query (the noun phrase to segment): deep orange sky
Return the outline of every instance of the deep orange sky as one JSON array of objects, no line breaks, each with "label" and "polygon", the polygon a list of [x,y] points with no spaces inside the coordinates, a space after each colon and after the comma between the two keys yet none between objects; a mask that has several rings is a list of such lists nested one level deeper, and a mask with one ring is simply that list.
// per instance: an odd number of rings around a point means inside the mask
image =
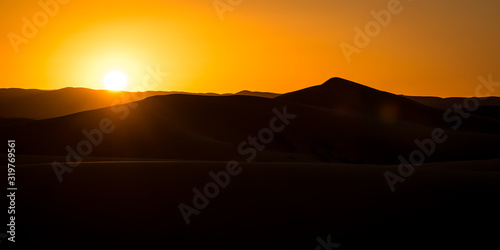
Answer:
[{"label": "deep orange sky", "polygon": [[[478,76],[492,73],[495,80],[500,81],[500,28],[500,1],[432,0],[406,0],[400,2],[402,10],[399,14],[393,14],[390,23],[380,31],[360,53],[351,55],[352,62],[348,63],[340,47],[342,42],[354,45],[355,27],[364,28],[369,21],[374,20],[369,11],[385,10],[391,0],[370,1],[352,0],[312,0],[308,1],[278,0],[244,0],[231,11],[226,12],[222,22],[211,0],[172,1],[168,0],[117,1],[113,0],[73,0],[60,6],[43,26],[43,15],[35,15],[43,9],[36,0],[2,0],[0,4],[0,33],[5,34],[0,41],[2,77],[0,81],[0,88],[27,88],[56,89],[66,87],[104,88],[102,81],[104,74],[112,70],[122,70],[129,78],[128,91],[142,82],[148,65],[160,68],[169,74],[155,90],[223,93],[244,90],[267,91],[283,93],[322,83],[331,77],[338,76],[396,94],[451,96],[473,96]],[[32,21],[35,16],[41,26],[27,42],[14,47],[9,37],[13,34],[22,36],[23,17]],[[220,0],[224,3],[236,1]]]}]

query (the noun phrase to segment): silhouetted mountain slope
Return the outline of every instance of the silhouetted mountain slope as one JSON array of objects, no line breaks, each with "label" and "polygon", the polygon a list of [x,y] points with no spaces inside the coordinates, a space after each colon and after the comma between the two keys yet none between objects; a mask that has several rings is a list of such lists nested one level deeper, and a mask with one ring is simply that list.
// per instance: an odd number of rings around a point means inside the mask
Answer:
[{"label": "silhouetted mountain slope", "polygon": [[[402,96],[408,99],[415,101],[428,106],[436,108],[445,110],[453,107],[454,104],[463,104],[467,98],[454,97],[450,98],[429,97],[415,96]],[[495,106],[500,107],[500,97],[489,97],[485,99],[481,99],[480,106]]]},{"label": "silhouetted mountain slope", "polygon": [[[371,88],[354,82],[339,78],[333,78],[320,85],[311,87],[282,95],[275,98],[279,100],[304,104],[318,107],[326,109],[338,114],[347,113],[352,113],[382,122],[389,123],[396,121],[404,121],[431,127],[443,127],[445,128],[451,126],[443,119],[444,114],[443,110],[427,106],[411,100],[407,98]],[[499,122],[492,119],[473,115],[467,122],[462,124],[462,130],[500,134],[498,127]]]},{"label": "silhouetted mountain slope", "polygon": [[0,89],[0,101],[11,101],[16,99],[19,98],[27,97],[46,92],[47,91],[35,89],[27,89],[13,88],[9,88],[7,89]]},{"label": "silhouetted mountain slope", "polygon": [[[443,110],[454,109],[455,105],[459,105],[463,106],[465,102],[470,105],[475,103],[469,99],[472,98],[456,98],[458,97],[450,98],[428,97],[404,96],[407,98],[428,106],[436,108]],[[483,98],[478,100],[479,107],[473,114],[495,119],[500,119],[500,97],[489,97],[487,98]]]},{"label": "silhouetted mountain slope", "polygon": [[[47,119],[100,108],[107,107],[113,105],[127,103],[134,101],[138,101],[151,96],[159,95],[182,94],[192,94],[186,92],[168,91],[151,91],[135,93],[136,92],[112,92],[105,90],[98,90],[83,88],[63,88],[65,89],[53,90],[19,89],[0,89],[0,118],[17,118],[40,119]],[[259,96],[272,98],[279,94],[262,92],[242,91],[236,94],[239,95]],[[213,96],[225,96],[234,94],[194,93],[194,95]]]},{"label": "silhouetted mountain slope", "polygon": [[327,109],[337,113],[354,113],[388,122],[396,120],[402,120],[432,126],[441,126],[442,122],[434,118],[442,112],[407,99],[387,92],[377,90],[363,85],[339,78],[333,78],[320,85],[311,87],[279,96],[275,99],[305,104]]},{"label": "silhouetted mountain slope", "polygon": [[[378,109],[369,107],[372,100],[372,106],[381,105],[386,97],[404,113],[418,112],[411,107],[421,105],[410,101],[398,103],[399,99],[392,100],[393,95],[379,91],[363,90],[371,92],[369,99],[360,98],[358,102],[351,102],[349,98],[344,98],[347,106],[358,112],[341,112],[279,98],[272,99],[248,96],[212,96],[178,95],[156,96],[134,103],[84,112],[57,118],[23,123],[15,126],[5,125],[1,127],[0,139],[16,138],[19,152],[26,154],[49,155],[66,155],[69,147],[75,151],[81,141],[89,140],[82,131],[95,131],[106,118],[114,129],[111,133],[103,135],[102,143],[92,147],[91,156],[134,157],[203,160],[236,160],[243,161],[251,157],[247,145],[241,149],[244,153],[238,154],[239,144],[248,140],[248,136],[257,136],[261,129],[270,127],[270,121],[277,113],[289,113],[297,116],[282,131],[273,135],[273,141],[257,152],[255,161],[324,161],[370,163],[396,163],[399,155],[406,156],[412,151],[418,148],[413,141],[430,138],[434,127],[411,121],[411,119],[402,120],[397,116],[391,120],[380,119],[370,113]],[[445,123],[442,127],[449,138],[426,161],[433,161],[498,158],[500,136],[466,131],[449,131],[450,126]],[[309,98],[328,103],[332,102],[331,98],[320,90],[321,95]],[[469,120],[480,122],[476,117]],[[334,103],[341,104],[341,101],[333,100]],[[343,96],[339,92],[332,95]],[[358,92],[345,92],[350,95]]]},{"label": "silhouetted mountain slope", "polygon": [[260,92],[244,90],[236,93],[233,95],[243,95],[252,96],[261,97],[270,98],[274,98],[278,96],[280,96],[280,94],[267,92]]},{"label": "silhouetted mountain slope", "polygon": [[[57,90],[32,90],[4,89],[0,90],[0,116],[4,118],[17,118],[44,119],[66,115],[83,111],[95,109],[110,106],[114,103],[125,103],[133,101],[130,96],[126,96],[123,92],[112,92],[104,90],[95,90],[83,88],[65,88]],[[13,91],[16,94],[12,95]],[[150,96],[146,94],[145,97]]]}]

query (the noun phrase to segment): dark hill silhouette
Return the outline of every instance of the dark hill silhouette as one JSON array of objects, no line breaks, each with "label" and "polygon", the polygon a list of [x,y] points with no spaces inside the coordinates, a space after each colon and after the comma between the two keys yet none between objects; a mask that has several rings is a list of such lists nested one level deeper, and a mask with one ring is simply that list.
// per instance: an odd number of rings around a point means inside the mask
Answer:
[{"label": "dark hill silhouette", "polygon": [[[340,78],[332,78],[321,85],[315,86],[289,93],[276,97],[277,100],[299,103],[309,105],[326,109],[338,114],[351,113],[377,120],[382,122],[405,121],[425,126],[438,127],[450,127],[443,119],[443,110],[428,106],[398,95],[382,91],[347,80]],[[488,118],[478,116],[474,116],[464,124],[462,129],[472,131],[493,133],[498,134],[500,133],[497,127],[498,121],[494,121]]]},{"label": "dark hill silhouette", "polygon": [[11,101],[15,100],[19,98],[28,97],[45,92],[44,90],[32,89],[31,89],[10,88],[6,89],[0,89],[0,100],[3,101]]},{"label": "dark hill silhouette", "polygon": [[[123,93],[117,92],[112,92],[105,90],[95,90],[83,88],[66,88],[57,90],[32,90],[10,89],[0,89],[0,117],[5,118],[18,118],[41,119],[52,118],[88,110],[111,106],[115,100],[119,103],[125,103],[133,101],[129,96],[128,100]],[[146,97],[151,95],[146,94]]]},{"label": "dark hill silhouette", "polygon": [[[445,98],[425,96],[404,96],[404,97],[428,106],[436,108],[445,110],[451,108],[455,104],[462,104],[466,98],[457,97]],[[500,107],[500,97],[489,97],[480,101],[480,106],[493,106]]]},{"label": "dark hill silhouette", "polygon": [[[370,249],[380,245],[385,249],[426,249],[430,246],[439,249],[489,249],[498,244],[498,230],[491,230],[500,220],[497,198],[500,188],[500,148],[499,121],[475,115],[468,118],[458,130],[450,130],[450,124],[442,123],[442,111],[394,95],[340,79],[335,79],[326,84],[271,98],[243,95],[209,96],[178,94],[153,96],[139,101],[113,107],[106,107],[44,120],[6,119],[0,124],[0,140],[16,139],[16,187],[19,191],[16,201],[16,245],[23,249],[63,249],[76,245],[83,249],[100,247],[132,249],[320,249],[320,240],[342,243],[339,249]],[[436,125],[445,130],[448,140],[438,145],[431,156],[391,192],[383,176],[388,172],[399,173],[399,154],[408,159],[409,153],[418,148],[413,141],[429,138]],[[103,136],[101,144],[94,146],[89,156],[59,183],[51,165],[52,161],[65,162],[67,145],[74,149],[85,138],[81,130],[93,131],[104,119],[110,119],[115,130]],[[265,127],[274,116],[273,108],[282,112],[285,106],[288,113],[297,115],[258,155],[254,162],[245,162],[247,155],[238,155],[238,144]],[[208,172],[221,173],[229,160],[239,160],[242,172],[225,180],[225,188]],[[188,226],[179,209],[180,203],[199,208],[198,213],[191,215]],[[208,198],[208,188],[211,183],[221,186],[216,195]],[[383,112],[385,104],[393,108]]]},{"label": "dark hill silhouette", "polygon": [[[274,141],[258,154],[258,161],[326,161],[372,163],[396,163],[398,155],[407,155],[417,147],[413,140],[429,138],[435,126],[450,130],[450,125],[442,123],[442,112],[392,94],[376,90],[339,79],[333,79],[325,84],[281,96],[273,99],[250,96],[220,96],[176,95],[156,96],[131,104],[137,108],[126,105],[114,107],[129,110],[128,118],[120,119],[124,112],[115,112],[109,107],[51,119],[1,126],[1,137],[18,138],[20,151],[28,154],[51,155],[65,155],[67,145],[75,148],[79,141],[86,139],[81,130],[94,130],[103,118],[110,118],[117,129],[105,137],[102,144],[94,148],[92,156],[156,158],[196,160],[229,160],[235,158],[243,159],[249,156],[240,156],[237,152],[238,145],[250,135],[256,135],[260,129],[267,127],[275,109],[282,110],[285,105],[289,113],[298,115],[283,132],[275,135]],[[431,161],[497,158],[500,145],[494,142],[499,140],[500,136],[490,133],[497,132],[500,122],[471,116],[466,123],[475,125],[458,131],[447,131],[449,138],[446,144],[427,160]],[[381,119],[379,109],[387,103],[396,107],[401,115],[393,116],[388,119]],[[410,116],[426,117],[423,122]],[[339,111],[337,107],[347,107],[347,111]]]},{"label": "dark hill silhouette", "polygon": [[435,119],[442,111],[427,107],[413,101],[387,92],[381,91],[350,81],[340,78],[333,78],[320,85],[311,87],[279,96],[275,99],[305,104],[318,107],[324,108],[336,113],[352,113],[377,119],[382,121],[401,120],[417,123],[429,126],[442,126],[443,122]]},{"label": "dark hill silhouette", "polygon": [[246,90],[235,93],[234,95],[242,95],[253,96],[269,98],[274,98],[278,96],[280,96],[280,94],[267,92],[263,92],[251,91]]},{"label": "dark hill silhouette", "polygon": [[[428,106],[436,108],[443,110],[446,110],[454,107],[455,104],[463,105],[469,98],[460,98],[456,97],[450,98],[428,97],[408,96],[404,96],[407,98]],[[489,97],[485,99],[480,99],[479,104],[479,108],[473,113],[475,114],[490,118],[500,119],[500,97]],[[469,103],[473,103],[472,101]]]},{"label": "dark hill silhouette", "polygon": [[[111,92],[104,90],[97,90],[82,88],[67,88],[56,90],[19,89],[14,88],[8,89],[0,89],[0,118],[5,119],[15,118],[42,119],[53,118],[89,110],[106,107],[116,103],[121,104],[133,101],[137,101],[152,96],[161,95],[182,94],[212,96],[221,96],[240,95],[270,98],[281,98],[326,108],[340,112],[367,112],[377,116],[381,119],[390,120],[396,116],[400,116],[398,107],[406,101],[397,98],[392,94],[380,91],[339,78],[332,78],[324,84],[298,91],[283,95],[275,93],[250,91],[246,90],[233,94],[199,93],[192,93],[173,91],[151,91],[134,94],[127,92]],[[399,96],[441,110],[450,108],[455,103],[463,103],[464,98],[448,98],[426,97]],[[481,101],[481,107],[476,113],[492,118],[498,118],[498,110],[500,106],[500,98],[492,97]],[[385,93],[390,97],[380,101],[370,99],[374,92]],[[418,117],[410,115],[409,118],[413,121],[417,120],[422,124],[429,118],[423,117]],[[363,102],[356,103],[362,96]],[[374,106],[368,105],[362,103],[374,103]],[[309,92],[316,92],[309,96]],[[492,106],[487,108],[482,106]]]},{"label": "dark hill silhouette", "polygon": [[[13,89],[0,89],[0,118],[6,119],[11,118],[44,119],[53,118],[80,112],[90,110],[106,107],[117,104],[121,104],[141,100],[150,96],[178,94],[190,94],[208,96],[225,96],[234,94],[198,93],[192,93],[173,91],[150,91],[138,93],[124,92],[112,92],[105,90],[98,90],[83,88],[65,88],[57,90]],[[272,93],[245,91],[241,91],[236,94],[239,95],[258,96],[271,98],[279,95]]]}]

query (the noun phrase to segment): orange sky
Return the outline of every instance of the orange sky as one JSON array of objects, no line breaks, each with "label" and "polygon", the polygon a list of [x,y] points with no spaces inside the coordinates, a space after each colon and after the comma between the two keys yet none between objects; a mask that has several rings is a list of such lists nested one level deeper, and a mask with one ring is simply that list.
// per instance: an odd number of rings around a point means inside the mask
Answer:
[{"label": "orange sky", "polygon": [[[331,77],[338,76],[397,94],[451,96],[473,96],[478,76],[493,73],[493,78],[500,82],[500,28],[500,2],[483,0],[476,1],[456,0],[406,0],[400,2],[399,13],[391,15],[391,21],[357,54],[353,54],[349,64],[339,45],[343,42],[354,46],[355,27],[365,28],[366,24],[375,19],[369,12],[387,10],[390,0],[373,1],[349,0],[272,0],[244,0],[232,10],[224,13],[224,20],[220,19],[212,0],[173,1],[169,0],[115,1],[40,0],[44,3],[58,3],[58,11],[52,4],[48,14],[36,0],[2,0],[0,4],[0,33],[4,34],[0,42],[2,76],[0,87],[55,89],[66,87],[104,88],[102,80],[107,71],[119,70],[129,77],[128,91],[141,83],[147,73],[146,67],[159,67],[169,75],[154,90],[201,92],[236,92],[244,89],[284,93],[324,82]],[[23,18],[39,23],[37,31],[24,32],[32,38],[23,35]],[[12,37],[24,37],[26,43],[13,44]],[[220,0],[221,3],[238,2],[237,0]]]}]

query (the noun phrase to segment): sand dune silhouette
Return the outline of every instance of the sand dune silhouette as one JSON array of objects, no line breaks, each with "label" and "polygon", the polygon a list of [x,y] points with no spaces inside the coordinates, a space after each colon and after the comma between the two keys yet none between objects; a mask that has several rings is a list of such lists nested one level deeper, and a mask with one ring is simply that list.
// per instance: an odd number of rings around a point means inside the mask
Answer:
[{"label": "sand dune silhouette", "polygon": [[[446,108],[436,107],[339,78],[333,78],[323,84],[281,95],[247,92],[234,95],[205,95],[183,94],[154,95],[139,101],[103,107],[53,118],[36,120],[21,118],[0,120],[0,138],[4,140],[16,138],[16,173],[19,178],[19,220],[16,225],[23,246],[45,244],[58,250],[76,244],[80,247],[104,246],[140,249],[161,246],[171,249],[266,249],[314,249],[318,244],[315,238],[327,232],[346,249],[369,249],[383,241],[386,249],[428,248],[430,244],[442,248],[470,246],[475,248],[497,244],[496,231],[483,226],[485,221],[497,222],[499,205],[495,198],[499,191],[500,120],[493,116],[473,113],[456,129],[442,118]],[[204,184],[212,180],[208,172],[224,171],[229,160],[240,162],[243,173],[230,179],[230,183],[197,215],[190,216],[191,224],[187,225],[178,208],[180,203],[191,203],[194,187],[203,190]],[[398,173],[400,164],[398,156],[406,156],[418,147],[414,141],[432,137],[435,128],[441,128],[447,137],[404,183],[398,183],[396,192],[392,193],[384,177],[388,171]],[[253,161],[246,162],[248,155],[239,151],[240,144],[270,125],[277,112],[293,114],[293,119],[260,150]],[[64,174],[64,182],[59,183],[54,171],[53,161],[70,166],[73,172]],[[20,91],[10,102],[40,94],[38,90]],[[93,149],[87,157],[76,152],[79,146]],[[65,111],[84,108],[73,106]],[[55,98],[63,103],[71,100]],[[76,93],[89,90],[70,90]]]},{"label": "sand dune silhouette", "polygon": [[[398,155],[405,154],[415,148],[413,140],[428,138],[434,128],[441,128],[449,132],[449,142],[427,160],[434,161],[485,159],[497,158],[499,146],[493,141],[498,141],[500,120],[476,115],[470,116],[460,129],[455,132],[443,119],[443,111],[415,102],[404,97],[381,91],[339,78],[332,78],[323,84],[271,98],[241,95],[219,96],[209,96],[178,94],[154,96],[133,103],[98,109],[50,119],[3,125],[3,131],[9,131],[9,135],[18,138],[22,151],[28,154],[65,155],[69,146],[75,148],[79,141],[87,139],[81,130],[91,131],[98,128],[102,119],[109,118],[116,129],[104,138],[102,144],[93,148],[92,155],[107,157],[131,157],[194,160],[227,160],[238,156],[237,148],[241,142],[267,125],[274,108],[281,110],[285,106],[290,113],[297,114],[298,118],[269,144],[259,155],[258,161],[291,161],[377,163],[394,164]],[[2,138],[8,136],[2,131]]]}]

